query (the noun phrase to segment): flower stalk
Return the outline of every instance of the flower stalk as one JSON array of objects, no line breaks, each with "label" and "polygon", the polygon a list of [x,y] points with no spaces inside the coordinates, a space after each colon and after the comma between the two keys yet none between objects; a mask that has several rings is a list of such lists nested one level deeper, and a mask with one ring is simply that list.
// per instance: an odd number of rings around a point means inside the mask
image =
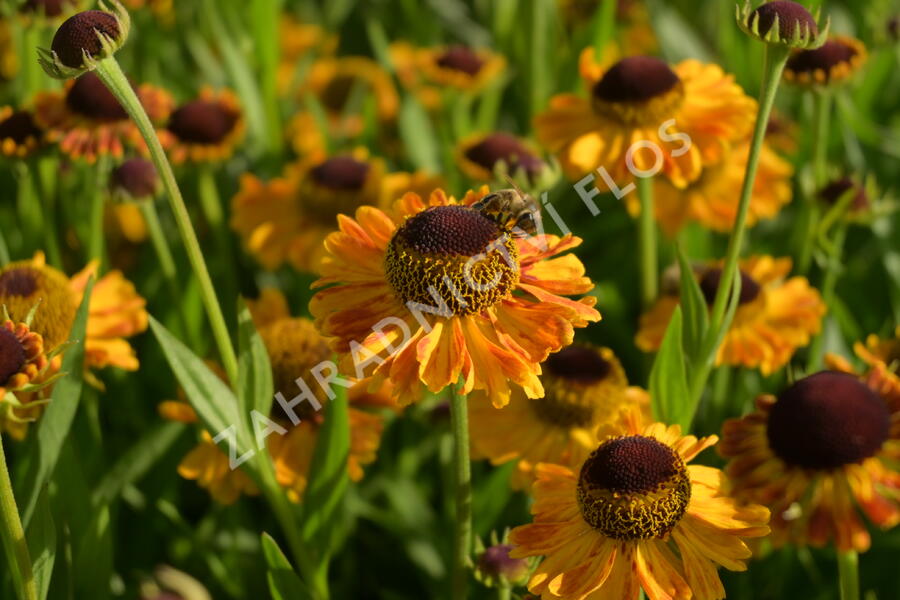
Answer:
[{"label": "flower stalk", "polygon": [[230,382],[238,382],[238,371],[236,355],[200,246],[177,182],[151,122],[114,56],[109,56],[97,61],[96,71],[99,77],[110,90],[136,124],[149,148],[151,158],[159,173],[192,268],[200,284],[201,295],[225,371]]},{"label": "flower stalk", "polygon": [[472,507],[471,468],[469,452],[469,436],[467,396],[461,392],[461,384],[457,384],[450,388],[450,402],[451,424],[454,445],[453,464],[455,487],[455,503],[456,507],[454,544],[451,580],[453,600],[465,600],[468,593],[469,570],[471,566],[472,532]]},{"label": "flower stalk", "polygon": [[17,595],[20,600],[37,600],[37,588],[28,547],[12,488],[1,438],[0,441],[0,524],[5,551],[16,589]]},{"label": "flower stalk", "polygon": [[859,600],[860,596],[859,589],[858,556],[857,552],[853,550],[837,553],[840,595],[841,600]]},{"label": "flower stalk", "polygon": [[658,264],[657,231],[654,219],[653,182],[652,177],[637,177],[636,182],[640,205],[639,228],[639,239],[641,270],[641,294],[642,306],[646,309],[652,306],[658,294]]},{"label": "flower stalk", "polygon": [[816,201],[816,195],[827,183],[827,153],[833,97],[829,91],[825,90],[814,93],[813,144],[813,190],[807,199],[804,209],[806,213],[804,221],[806,227],[800,249],[797,268],[800,274],[807,273],[810,267],[818,229],[820,215],[820,211]]}]

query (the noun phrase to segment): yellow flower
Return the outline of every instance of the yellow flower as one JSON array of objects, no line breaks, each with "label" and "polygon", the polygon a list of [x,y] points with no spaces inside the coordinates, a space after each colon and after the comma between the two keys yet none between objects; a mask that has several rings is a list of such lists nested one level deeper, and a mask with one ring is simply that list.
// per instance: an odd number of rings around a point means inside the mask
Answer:
[{"label": "yellow flower", "polygon": [[[323,406],[328,400],[323,390],[313,378],[311,370],[321,362],[329,359],[332,353],[309,319],[291,317],[284,296],[274,288],[264,288],[259,299],[249,303],[254,320],[265,345],[271,362],[274,390],[289,399],[298,391],[295,379],[302,378],[314,392]],[[284,435],[272,434],[266,440],[278,483],[285,488],[291,501],[299,502],[303,496],[318,434],[324,415],[305,402],[295,415],[301,419],[296,426],[278,403],[273,403],[269,417],[288,430]],[[363,477],[362,466],[374,462],[383,427],[383,416],[367,411],[371,409],[395,408],[385,388],[369,392],[369,381],[360,381],[348,390],[350,432],[351,440],[347,464],[349,477],[356,482]],[[257,494],[256,485],[239,469],[231,470],[226,453],[214,444],[209,433],[204,431],[200,442],[179,466],[179,474],[188,479],[195,480],[220,503],[231,504],[243,493]],[[197,422],[197,416],[187,403],[168,401],[159,406],[160,413],[167,419],[191,423]]]},{"label": "yellow flower", "polygon": [[[620,185],[633,179],[626,160],[630,157],[635,168],[650,172],[661,157],[661,171],[679,188],[698,178],[703,167],[720,161],[731,144],[747,138],[757,105],[719,66],[686,60],[672,67],[656,57],[633,56],[622,59],[605,71],[593,62],[591,48],[582,53],[581,70],[592,94],[589,99],[566,93],[552,98],[548,109],[534,118],[538,141],[557,154],[567,177],[578,179],[603,166],[614,181]],[[629,151],[636,142],[655,145],[661,153],[639,146]],[[682,138],[689,135],[689,144]]]},{"label": "yellow flower", "polygon": [[[372,377],[376,384],[389,379],[402,406],[420,399],[425,387],[434,392],[461,380],[463,393],[483,389],[498,407],[508,403],[511,382],[523,388],[529,397],[539,397],[544,393],[538,377],[540,361],[572,342],[574,328],[600,319],[592,296],[575,301],[563,296],[585,294],[593,288],[580,261],[573,255],[550,258],[576,247],[581,241],[569,235],[562,238],[550,235],[514,239],[503,226],[469,206],[487,193],[486,187],[478,193],[470,192],[459,203],[438,189],[426,200],[410,192],[396,203],[391,217],[375,207],[359,207],[354,218],[339,216],[340,231],[330,234],[325,243],[327,252],[316,287],[328,286],[314,295],[309,308],[319,328],[343,360],[343,372],[356,373],[355,363],[377,364]],[[371,328],[386,322],[394,323],[383,333]],[[376,356],[385,349],[394,350],[386,359]]]},{"label": "yellow flower", "polygon": [[405,88],[415,93],[424,106],[430,109],[435,109],[440,105],[443,91],[450,89],[472,94],[478,94],[497,81],[503,73],[506,67],[505,57],[485,49],[475,49],[459,45],[428,48],[417,48],[405,41],[391,43],[390,54],[398,79]]},{"label": "yellow flower", "polygon": [[462,172],[474,181],[489,182],[496,180],[498,169],[512,177],[522,176],[529,181],[535,181],[547,167],[536,149],[532,148],[527,142],[505,132],[497,132],[489,134],[477,134],[469,136],[458,143],[456,150],[456,162]]},{"label": "yellow flower", "polygon": [[313,63],[304,81],[297,90],[301,103],[307,94],[311,94],[319,103],[326,115],[328,131],[319,131],[319,125],[311,113],[303,110],[295,116],[288,128],[288,134],[297,153],[303,156],[313,152],[324,151],[327,145],[325,140],[338,141],[352,140],[362,133],[366,125],[364,115],[365,103],[371,100],[377,121],[383,125],[395,119],[399,108],[399,99],[391,77],[378,63],[367,57],[351,56],[336,58],[321,58]]},{"label": "yellow flower", "polygon": [[827,41],[819,48],[808,50],[795,50],[785,66],[784,75],[786,81],[805,86],[818,87],[836,85],[842,83],[858,72],[866,60],[867,54],[865,47],[861,41],[848,36],[836,36]]},{"label": "yellow flower", "polygon": [[[146,155],[148,151],[139,131],[124,109],[95,73],[88,72],[67,83],[64,91],[38,92],[34,102],[34,119],[37,126],[47,132],[47,140],[58,144],[61,151],[73,159],[82,159],[91,164],[101,156],[122,157],[127,145]],[[172,101],[167,92],[148,84],[136,87],[136,92],[150,119],[158,125],[167,119],[172,109]]]},{"label": "yellow flower", "polygon": [[[740,264],[742,283],[738,308],[733,321],[720,346],[716,358],[716,365],[725,364],[759,369],[766,376],[786,365],[797,348],[807,345],[811,336],[819,331],[826,308],[819,294],[802,276],[785,279],[793,266],[789,258],[775,258],[768,256],[758,256],[742,260]],[[649,311],[642,316],[636,339],[637,346],[646,352],[656,351],[660,346],[671,316],[679,302],[678,295],[663,295]],[[708,303],[712,305],[721,277],[721,264],[709,264],[699,275],[701,288]]]},{"label": "yellow flower", "polygon": [[181,105],[172,112],[165,128],[159,131],[159,138],[171,161],[176,164],[217,162],[225,160],[232,156],[238,143],[242,140],[245,132],[245,123],[237,97],[231,91],[223,90],[215,92],[209,87],[202,89],[198,98]]},{"label": "yellow flower", "polygon": [[654,423],[646,426],[635,410],[617,427],[610,428],[610,432],[577,470],[547,463],[536,466],[537,480],[534,486],[533,523],[515,528],[509,537],[514,547],[511,557],[545,556],[528,583],[529,590],[547,600],[636,599],[641,587],[650,600],[717,600],[726,596],[716,571],[718,565],[735,571],[746,570],[745,562],[752,554],[742,539],[767,535],[768,510],[758,505],[740,506],[725,493],[728,483],[720,469],[688,464],[698,453],[716,443],[716,436],[700,439],[681,435],[680,427]]},{"label": "yellow flower", "polygon": [[279,34],[280,52],[277,70],[277,80],[280,93],[285,94],[291,91],[295,86],[295,78],[298,74],[298,66],[309,55],[315,53],[328,56],[332,54],[337,46],[338,39],[336,35],[328,33],[318,25],[300,22],[292,15],[285,13],[279,19]]},{"label": "yellow flower", "polygon": [[[56,269],[45,264],[44,254],[38,252],[33,259],[10,263],[0,270],[0,304],[6,305],[11,317],[16,320],[23,320],[33,306],[41,301],[31,324],[32,330],[42,335],[46,347],[51,350],[67,340],[89,276],[98,274],[96,260],[70,278]],[[96,281],[90,298],[85,343],[85,368],[99,368],[113,366],[127,370],[136,370],[139,365],[134,350],[125,339],[147,329],[148,319],[144,299],[138,295],[132,283],[126,280],[119,271],[111,271]]]},{"label": "yellow flower", "polygon": [[856,510],[861,510],[871,522],[883,528],[893,527],[900,521],[900,475],[895,471],[900,455],[900,397],[882,397],[866,385],[868,378],[834,371],[823,371],[797,381],[777,396],[766,395],[757,399],[756,411],[740,419],[729,420],[724,425],[720,453],[730,460],[725,471],[733,481],[735,497],[768,505],[772,510],[773,543],[777,546],[787,543],[822,546],[832,540],[840,551],[869,549],[870,537]]},{"label": "yellow flower", "polygon": [[574,344],[552,355],[542,365],[541,381],[545,390],[542,398],[530,399],[518,390],[514,391],[507,406],[498,409],[480,393],[469,398],[471,442],[475,458],[489,458],[494,465],[517,459],[517,469],[513,476],[512,484],[515,489],[528,489],[533,481],[534,465],[542,462],[558,464],[574,469],[581,465],[596,445],[598,430],[613,420],[623,407],[640,406],[649,416],[649,404],[646,392],[639,387],[629,387],[621,364],[610,349]]},{"label": "yellow flower", "polygon": [[34,154],[41,146],[45,136],[43,131],[35,122],[34,115],[28,110],[16,110],[4,105],[0,110],[0,155],[11,158],[25,158]]},{"label": "yellow flower", "polygon": [[[665,178],[656,178],[654,198],[655,216],[661,227],[668,235],[673,236],[690,220],[695,221],[712,230],[725,233],[731,231],[736,217],[739,197],[749,152],[749,142],[743,142],[726,153],[722,161],[704,168],[699,178],[680,190]],[[753,188],[747,218],[747,226],[753,226],[758,220],[774,217],[784,205],[790,202],[792,197],[791,178],[794,170],[790,164],[764,145],[761,151],[759,167]],[[634,215],[640,214],[640,206],[635,194],[629,194],[625,198],[629,211]]]}]

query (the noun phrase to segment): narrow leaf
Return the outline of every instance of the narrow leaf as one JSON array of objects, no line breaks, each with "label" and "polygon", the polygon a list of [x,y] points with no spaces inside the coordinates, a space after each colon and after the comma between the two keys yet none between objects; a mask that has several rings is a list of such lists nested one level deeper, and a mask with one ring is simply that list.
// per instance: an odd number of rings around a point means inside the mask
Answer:
[{"label": "narrow leaf", "polygon": [[270,413],[273,396],[273,381],[270,361],[264,344],[255,327],[249,310],[242,300],[238,318],[239,368],[239,394],[240,414],[247,417],[253,409],[266,416]]},{"label": "narrow leaf", "polygon": [[682,308],[684,321],[683,334],[683,345],[686,356],[693,362],[701,351],[703,342],[709,325],[709,317],[707,304],[691,266],[679,244],[675,246],[680,269],[680,304]]},{"label": "narrow leaf", "polygon": [[436,172],[440,170],[439,150],[436,141],[436,136],[427,113],[424,108],[412,94],[407,94],[402,103],[399,119],[400,134],[411,160],[417,168],[432,172]]},{"label": "narrow leaf", "polygon": [[44,600],[49,592],[56,552],[56,532],[55,525],[50,508],[45,487],[39,497],[36,507],[36,517],[27,529],[26,534],[39,600]]},{"label": "narrow leaf", "polygon": [[267,578],[270,592],[274,600],[303,600],[311,597],[307,590],[274,539],[267,533],[263,532],[261,538],[261,545],[268,569]]},{"label": "narrow leaf", "polygon": [[689,399],[684,354],[682,347],[682,314],[681,307],[677,306],[668,326],[662,343],[651,370],[649,387],[651,396],[654,419],[670,424],[681,424],[686,431],[693,413],[692,403]]}]

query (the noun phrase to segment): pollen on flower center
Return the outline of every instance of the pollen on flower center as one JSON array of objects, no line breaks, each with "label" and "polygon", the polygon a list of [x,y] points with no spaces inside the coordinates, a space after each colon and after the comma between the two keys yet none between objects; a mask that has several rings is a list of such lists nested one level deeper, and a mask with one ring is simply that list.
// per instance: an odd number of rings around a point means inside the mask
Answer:
[{"label": "pollen on flower center", "polygon": [[684,516],[691,494],[691,484],[684,462],[672,448],[650,437],[634,435],[607,440],[587,458],[580,471],[577,489],[577,497],[582,515],[586,522],[609,537],[621,540],[645,539],[666,536]]},{"label": "pollen on flower center", "polygon": [[676,109],[683,99],[683,84],[677,74],[661,59],[645,56],[635,56],[622,59],[610,68],[594,86],[592,92],[594,110],[598,113],[613,117],[626,124],[649,124],[663,121]]},{"label": "pollen on flower center", "polygon": [[41,134],[41,130],[36,125],[30,112],[24,111],[16,111],[0,123],[0,140],[8,139],[12,139],[17,145],[26,142],[30,137],[39,138]]},{"label": "pollen on flower center", "polygon": [[471,208],[460,206],[440,206],[429,208],[408,219],[393,236],[386,252],[385,268],[388,281],[403,302],[412,302],[440,308],[445,302],[447,310],[456,315],[479,313],[507,297],[518,282],[519,276],[517,248],[512,238],[500,229],[496,223]]},{"label": "pollen on flower center", "polygon": [[68,107],[72,110],[82,115],[93,119],[105,121],[115,121],[127,119],[128,115],[119,102],[95,73],[91,71],[81,75],[67,91],[65,100]]},{"label": "pollen on flower center", "polygon": [[449,69],[459,71],[471,76],[475,75],[480,71],[483,66],[484,62],[476,53],[469,48],[464,46],[452,46],[439,56],[436,61],[439,66]]},{"label": "pollen on flower center", "polygon": [[167,129],[184,142],[202,144],[216,144],[224,140],[234,127],[238,117],[216,102],[204,100],[194,100],[179,107],[171,114]]},{"label": "pollen on flower center", "polygon": [[544,166],[543,161],[526,149],[524,145],[514,136],[500,132],[487,136],[481,141],[467,150],[465,154],[468,159],[490,171],[501,161],[505,163],[510,173],[514,173],[521,169],[530,177],[536,175]]},{"label": "pollen on flower center", "polygon": [[76,307],[68,281],[64,274],[52,268],[33,266],[29,260],[10,264],[0,270],[0,305],[5,305],[12,319],[16,321],[23,321],[36,304],[40,303],[35,313],[30,329],[43,336],[45,347],[52,349],[67,339],[75,316]]},{"label": "pollen on flower center", "polygon": [[4,327],[0,327],[0,386],[5,385],[11,376],[17,373],[25,363],[26,359],[26,355],[24,347],[15,334]]},{"label": "pollen on flower center", "polygon": [[311,169],[312,176],[317,183],[328,188],[339,190],[357,190],[362,188],[365,183],[366,177],[369,171],[369,165],[348,156],[337,156],[329,159]]},{"label": "pollen on flower center", "polygon": [[889,435],[890,415],[885,402],[867,386],[851,375],[838,372],[824,371],[799,380],[782,392],[770,411],[767,432],[769,443],[774,453],[789,464],[812,469],[830,469],[859,462],[877,453]]},{"label": "pollen on flower center", "polygon": [[[722,270],[718,268],[710,268],[703,273],[700,282],[700,287],[705,299],[709,305],[713,304],[719,287],[721,282]],[[739,304],[743,305],[751,302],[759,296],[761,289],[760,285],[750,276],[741,271],[741,289],[739,297]]]}]

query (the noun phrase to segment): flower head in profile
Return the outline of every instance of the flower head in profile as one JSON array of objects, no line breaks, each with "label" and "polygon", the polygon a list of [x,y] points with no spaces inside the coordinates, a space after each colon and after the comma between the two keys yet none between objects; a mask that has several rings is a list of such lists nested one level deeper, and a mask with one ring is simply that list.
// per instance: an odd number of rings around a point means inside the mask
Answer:
[{"label": "flower head in profile", "polygon": [[718,451],[729,460],[726,471],[733,481],[735,497],[769,506],[772,510],[773,543],[821,546],[833,541],[840,551],[866,551],[870,544],[870,536],[859,515],[860,510],[875,525],[888,529],[900,522],[900,474],[896,470],[900,453],[900,398],[881,395],[867,384],[876,380],[835,371],[823,371],[796,381],[776,396],[768,395],[757,398],[756,410],[743,418],[728,420],[723,427],[723,440]]},{"label": "flower head in profile", "polygon": [[[72,159],[94,163],[99,157],[108,156],[122,159],[126,148],[132,148],[146,155],[148,150],[139,130],[118,101],[95,73],[89,71],[73,81],[66,82],[64,91],[40,91],[34,100],[34,123],[45,131],[48,141],[58,144],[61,151]],[[152,122],[159,125],[166,120],[171,112],[173,104],[170,94],[159,88],[146,83],[136,87],[135,92]]]},{"label": "flower head in profile", "polygon": [[[738,191],[742,184],[749,152],[749,140],[736,145],[728,151],[720,162],[704,168],[699,178],[680,190],[665,178],[656,178],[654,197],[655,216],[660,226],[668,235],[673,236],[689,221],[694,221],[712,230],[724,233],[732,231],[738,208]],[[757,174],[755,178],[748,210],[747,225],[752,226],[760,220],[775,217],[782,207],[791,201],[793,166],[763,144]],[[639,201],[634,193],[624,197],[629,210],[633,214],[638,214],[640,210]]]},{"label": "flower head in profile", "polygon": [[113,10],[108,10],[107,3],[101,2],[100,6],[106,10],[89,10],[77,13],[64,21],[57,30],[52,40],[50,50],[39,49],[39,61],[47,74],[58,79],[68,79],[79,76],[86,71],[95,69],[99,62],[114,55],[124,44],[128,37],[131,22],[129,14],[118,0],[109,0]]},{"label": "flower head in profile", "polygon": [[249,172],[241,178],[240,189],[232,202],[231,226],[240,236],[247,250],[267,269],[274,269],[286,263],[303,272],[318,272],[320,262],[325,253],[323,241],[334,230],[339,214],[353,214],[359,206],[385,206],[407,191],[429,192],[441,184],[439,179],[422,173],[385,173],[385,165],[381,159],[369,157],[363,149],[348,153],[328,156],[318,153],[287,167],[283,176],[265,183]]},{"label": "flower head in profile", "polygon": [[531,399],[518,389],[513,392],[508,405],[498,410],[483,394],[473,394],[469,400],[471,443],[474,457],[489,458],[494,465],[512,460],[518,461],[511,484],[517,489],[529,489],[534,479],[534,466],[539,463],[553,463],[574,469],[581,465],[596,445],[598,430],[614,420],[624,407],[637,406],[649,415],[648,395],[641,388],[629,386],[622,365],[610,349],[578,344],[573,344],[553,354],[542,365],[541,381],[544,388],[543,397]]},{"label": "flower head in profile", "polygon": [[750,36],[771,45],[791,48],[812,49],[820,47],[826,41],[830,24],[830,18],[826,19],[825,27],[820,27],[818,13],[814,16],[800,3],[789,0],[774,0],[768,1],[753,9],[749,0],[745,0],[744,7],[736,6],[737,20],[741,29]]},{"label": "flower head in profile", "polygon": [[507,176],[523,183],[523,187],[541,187],[538,182],[545,180],[550,173],[550,167],[541,157],[538,151],[526,141],[505,132],[496,132],[488,134],[477,134],[469,136],[459,142],[456,149],[456,162],[462,172],[474,181],[483,182],[501,181]]},{"label": "flower head in profile", "polygon": [[672,67],[661,59],[650,56],[628,56],[605,70],[594,62],[592,48],[582,52],[581,71],[589,90],[589,98],[568,94],[558,95],[551,99],[549,107],[534,119],[538,141],[556,154],[567,176],[574,180],[603,167],[618,185],[632,180],[632,170],[652,172],[656,165],[680,189],[698,178],[704,166],[719,162],[731,144],[745,139],[749,134],[757,104],[719,66],[688,59]]},{"label": "flower head in profile", "polygon": [[797,50],[793,53],[785,66],[784,77],[786,81],[804,86],[813,87],[836,86],[846,81],[859,71],[867,58],[866,48],[860,40],[847,36],[835,36],[816,49]]},{"label": "flower head in profile", "polygon": [[529,398],[543,395],[539,363],[572,342],[574,328],[599,320],[593,296],[574,301],[566,296],[584,294],[593,289],[581,262],[573,255],[559,256],[581,243],[570,235],[564,237],[542,234],[527,238],[515,238],[507,227],[471,206],[488,192],[486,187],[457,201],[438,189],[426,199],[409,192],[395,204],[392,216],[374,207],[359,207],[354,218],[339,216],[340,229],[325,240],[327,254],[321,264],[321,277],[314,285],[320,288],[309,305],[317,326],[343,360],[343,372],[360,374],[371,371],[375,383],[390,380],[401,405],[419,400],[426,388],[434,392],[461,381],[463,394],[482,389],[498,407],[507,404],[511,393],[510,383],[522,388]]},{"label": "flower head in profile", "polygon": [[237,97],[229,90],[214,91],[210,88],[204,87],[197,98],[182,104],[172,111],[164,128],[159,131],[160,142],[167,151],[170,160],[175,164],[220,162],[231,157],[245,133],[245,123]]},{"label": "flower head in profile", "polygon": [[3,403],[8,393],[15,393],[36,380],[45,370],[49,363],[43,343],[42,336],[32,331],[26,323],[22,322],[17,323],[8,319],[0,321],[0,403]]},{"label": "flower head in profile", "polygon": [[[736,314],[717,352],[716,363],[759,369],[766,376],[785,366],[797,349],[809,343],[811,336],[819,331],[826,308],[818,292],[801,276],[787,278],[792,266],[791,259],[756,256],[741,261],[739,265],[742,284]],[[670,293],[663,296],[641,317],[640,326],[635,340],[638,347],[646,352],[652,352],[659,348],[672,314],[679,303],[679,295]],[[720,264],[713,263],[700,269],[696,275],[707,303],[711,306],[720,284],[722,273]]]},{"label": "flower head in profile", "polygon": [[716,436],[699,439],[681,434],[680,427],[658,423],[646,424],[633,408],[617,426],[611,427],[583,463],[575,469],[551,464],[539,464],[536,468],[537,480],[534,486],[533,523],[512,530],[513,557],[544,556],[528,583],[529,590],[545,599],[580,600],[591,598],[636,600],[642,587],[650,600],[688,599],[717,600],[726,596],[716,567],[741,571],[752,554],[743,539],[767,535],[768,509],[754,504],[740,505],[727,494],[728,481],[719,469],[688,464],[699,452],[716,444]]},{"label": "flower head in profile", "polygon": [[23,159],[33,155],[42,147],[45,137],[44,132],[37,124],[33,113],[28,110],[18,110],[3,105],[0,109],[0,156],[11,158]]}]

